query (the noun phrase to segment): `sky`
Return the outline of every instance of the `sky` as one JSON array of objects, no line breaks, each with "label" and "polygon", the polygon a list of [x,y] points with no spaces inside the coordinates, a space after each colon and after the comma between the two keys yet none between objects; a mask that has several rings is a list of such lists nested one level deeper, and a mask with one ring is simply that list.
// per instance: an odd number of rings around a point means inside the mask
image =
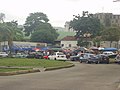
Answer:
[{"label": "sky", "polygon": [[82,15],[82,11],[89,11],[89,13],[94,13],[92,14],[99,13],[107,13],[120,14],[120,2],[113,2],[113,0],[0,0],[0,13],[4,13],[6,18],[5,17],[5,21],[9,21],[16,20],[18,21],[19,25],[23,25],[24,24],[27,17],[28,17],[30,13],[41,12],[42,12],[47,15],[48,19],[50,20],[49,23],[51,23],[52,26],[63,27],[64,27],[66,21],[69,21],[73,19],[73,15],[78,15],[78,14]]}]

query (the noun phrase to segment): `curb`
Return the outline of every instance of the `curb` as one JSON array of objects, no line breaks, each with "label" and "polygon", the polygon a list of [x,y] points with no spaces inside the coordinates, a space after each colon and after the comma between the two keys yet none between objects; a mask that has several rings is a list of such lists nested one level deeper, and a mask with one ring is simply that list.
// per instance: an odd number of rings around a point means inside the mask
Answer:
[{"label": "curb", "polygon": [[74,64],[72,64],[65,66],[53,67],[46,68],[45,71],[55,70],[58,69],[67,68],[75,66]]},{"label": "curb", "polygon": [[[41,72],[53,70],[59,69],[72,67],[76,65],[72,64],[69,64],[71,65],[63,66],[55,67],[43,68],[44,69],[37,68],[33,68],[33,70],[22,70],[9,72],[2,72],[1,71],[0,76],[8,76],[22,74],[33,73],[37,72]],[[7,68],[8,68],[8,67],[7,66]]]},{"label": "curb", "polygon": [[24,74],[29,73],[40,72],[40,70],[38,69],[34,70],[23,70],[10,72],[2,72],[1,71],[0,76],[8,76],[13,75]]}]

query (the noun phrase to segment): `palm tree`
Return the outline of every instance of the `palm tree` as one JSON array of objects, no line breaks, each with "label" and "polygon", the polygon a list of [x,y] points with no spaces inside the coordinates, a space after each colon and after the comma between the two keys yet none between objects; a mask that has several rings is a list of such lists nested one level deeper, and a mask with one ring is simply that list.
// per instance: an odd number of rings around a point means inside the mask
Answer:
[{"label": "palm tree", "polygon": [[13,40],[19,40],[23,38],[23,34],[22,33],[17,27],[17,25],[16,25],[12,22],[8,22],[0,24],[0,30],[1,36],[0,34],[2,41],[4,36],[8,42],[9,49],[10,51],[9,55],[11,58],[12,54]]}]

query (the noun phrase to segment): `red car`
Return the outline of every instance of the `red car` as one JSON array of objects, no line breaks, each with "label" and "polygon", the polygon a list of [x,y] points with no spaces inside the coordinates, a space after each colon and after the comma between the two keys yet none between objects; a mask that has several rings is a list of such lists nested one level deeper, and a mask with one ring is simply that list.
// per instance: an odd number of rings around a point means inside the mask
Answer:
[{"label": "red car", "polygon": [[42,57],[44,58],[42,59],[48,59],[48,55],[46,55]]}]

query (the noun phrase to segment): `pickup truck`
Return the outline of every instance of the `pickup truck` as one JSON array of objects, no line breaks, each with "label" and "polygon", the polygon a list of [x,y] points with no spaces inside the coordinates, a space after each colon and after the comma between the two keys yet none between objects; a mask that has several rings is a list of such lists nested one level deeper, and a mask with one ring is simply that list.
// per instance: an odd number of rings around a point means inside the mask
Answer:
[{"label": "pickup truck", "polygon": [[56,52],[53,54],[48,56],[48,59],[53,60],[67,60],[66,55],[64,53],[60,52]]}]

